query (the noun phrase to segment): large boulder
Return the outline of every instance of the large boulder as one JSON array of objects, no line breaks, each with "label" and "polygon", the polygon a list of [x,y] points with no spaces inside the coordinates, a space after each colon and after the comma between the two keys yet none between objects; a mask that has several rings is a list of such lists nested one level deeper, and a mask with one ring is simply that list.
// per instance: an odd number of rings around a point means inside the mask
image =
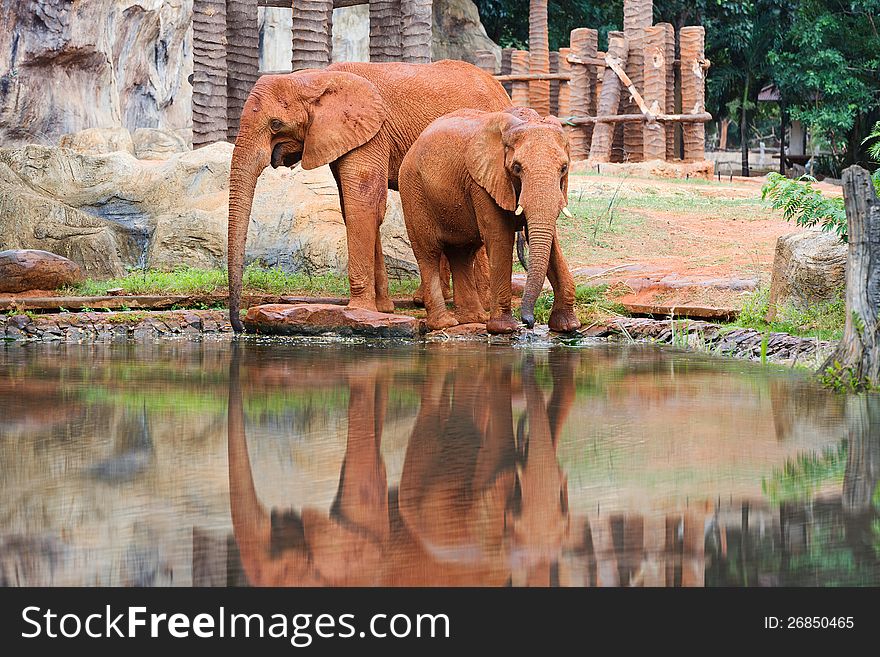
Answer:
[{"label": "large boulder", "polygon": [[190,147],[184,137],[174,131],[154,128],[139,128],[133,132],[132,138],[135,156],[139,159],[157,159],[162,160],[167,159],[174,154],[189,151]]},{"label": "large boulder", "polygon": [[778,309],[788,305],[802,308],[816,301],[829,300],[839,297],[845,284],[845,273],[847,246],[841,242],[835,233],[816,230],[808,230],[779,237],[777,241],[772,274],[767,321],[773,321]]},{"label": "large boulder", "polygon": [[480,20],[478,10],[472,0],[435,0],[433,7],[432,59],[435,61],[443,59],[459,59],[474,63],[476,50],[488,50],[493,52],[500,66],[500,47],[489,38]]},{"label": "large boulder", "polygon": [[82,270],[77,264],[66,258],[46,251],[36,250],[0,250],[0,292],[16,293],[31,290],[51,290],[81,282],[83,278]]},{"label": "large boulder", "polygon": [[[91,155],[64,149],[33,145],[17,149],[0,149],[0,248],[39,248],[61,254],[80,264],[88,276],[101,278],[122,275],[127,267],[146,267],[168,270],[184,265],[212,268],[225,268],[227,239],[228,185],[232,146],[224,141],[197,150],[173,154],[164,161],[139,160],[125,152]],[[347,243],[335,183],[328,167],[307,171],[300,169],[266,169],[259,179],[254,200],[246,257],[247,261],[281,269],[311,273],[344,273],[347,268]],[[397,193],[391,191],[381,237],[390,274],[416,274],[417,266],[409,244]]]},{"label": "large boulder", "polygon": [[0,0],[3,27],[0,31],[0,142],[7,146],[26,143],[56,144],[61,135],[92,127],[125,127],[131,130],[141,127],[183,128],[191,124],[191,86],[187,80],[192,71],[192,0],[92,0],[83,3],[66,0],[40,0],[36,2]]},{"label": "large boulder", "polygon": [[127,128],[121,127],[113,128],[89,128],[76,132],[63,135],[58,145],[63,148],[68,148],[79,152],[97,154],[110,153],[120,151],[135,154],[135,146],[131,134]]}]

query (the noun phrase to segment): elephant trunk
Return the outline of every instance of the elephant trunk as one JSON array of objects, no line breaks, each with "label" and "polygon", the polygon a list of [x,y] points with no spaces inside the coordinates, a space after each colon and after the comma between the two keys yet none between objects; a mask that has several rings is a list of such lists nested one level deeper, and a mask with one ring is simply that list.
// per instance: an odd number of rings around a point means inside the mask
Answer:
[{"label": "elephant trunk", "polygon": [[534,305],[542,289],[547,273],[551,250],[555,236],[557,218],[566,202],[557,177],[542,175],[530,180],[524,180],[520,197],[520,204],[524,208],[528,231],[529,251],[529,262],[527,278],[522,299],[521,312],[522,321],[531,329],[534,325]]},{"label": "elephant trunk", "polygon": [[247,234],[256,183],[260,174],[269,163],[270,156],[268,148],[259,147],[239,137],[233,152],[230,173],[228,235],[228,276],[230,321],[235,333],[242,333],[243,327],[240,316],[243,272]]}]

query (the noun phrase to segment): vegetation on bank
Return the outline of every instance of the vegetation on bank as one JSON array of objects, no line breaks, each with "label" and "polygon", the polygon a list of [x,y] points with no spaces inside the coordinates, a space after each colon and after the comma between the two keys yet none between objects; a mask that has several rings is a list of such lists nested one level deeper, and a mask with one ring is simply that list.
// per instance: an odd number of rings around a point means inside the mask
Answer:
[{"label": "vegetation on bank", "polygon": [[[610,298],[608,292],[609,286],[605,284],[597,285],[588,285],[582,284],[576,286],[575,297],[575,310],[579,319],[584,327],[588,326],[611,316],[620,316],[628,314],[624,307]],[[534,315],[537,323],[544,324],[548,322],[552,308],[554,297],[552,292],[543,292],[535,302]]]},{"label": "vegetation on bank", "polygon": [[775,319],[771,322],[766,322],[766,316],[769,309],[769,287],[762,287],[746,297],[740,314],[733,326],[769,332],[779,332],[804,337],[811,337],[823,340],[838,340],[842,338],[845,322],[845,303],[842,289],[839,296],[832,300],[812,302],[803,309],[790,305],[777,306]]},{"label": "vegetation on bank", "polygon": [[[226,270],[183,267],[170,272],[164,272],[152,270],[134,270],[124,277],[103,281],[88,280],[80,284],[63,290],[63,295],[78,296],[102,296],[112,289],[122,289],[124,294],[222,295],[226,293],[228,281]],[[279,269],[265,269],[252,264],[245,271],[243,281],[244,294],[252,293],[278,295],[298,295],[343,297],[349,294],[347,277],[334,274],[311,275],[296,273],[287,273]],[[412,296],[419,284],[418,277],[389,280],[391,296]]]}]

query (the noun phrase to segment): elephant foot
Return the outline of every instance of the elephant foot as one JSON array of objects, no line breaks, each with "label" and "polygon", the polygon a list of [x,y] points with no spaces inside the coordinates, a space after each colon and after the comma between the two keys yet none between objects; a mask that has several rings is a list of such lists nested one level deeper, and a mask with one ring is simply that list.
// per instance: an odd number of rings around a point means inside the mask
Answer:
[{"label": "elephant foot", "polygon": [[548,323],[550,330],[555,332],[564,333],[571,332],[579,328],[581,324],[572,308],[566,308],[564,309],[553,309],[550,316]]},{"label": "elephant foot", "polygon": [[413,295],[413,302],[416,307],[424,307],[424,298],[421,292],[421,288]]},{"label": "elephant foot", "polygon": [[509,313],[496,318],[491,319],[490,318],[486,324],[488,332],[492,334],[507,334],[515,332],[519,327],[519,322]]},{"label": "elephant foot", "polygon": [[377,308],[375,300],[366,298],[356,297],[352,297],[346,307],[350,309],[359,309],[368,310],[376,312]]},{"label": "elephant foot", "polygon": [[452,313],[446,312],[434,317],[429,316],[427,320],[427,325],[430,330],[440,330],[459,325],[459,322]]},{"label": "elephant foot", "polygon": [[486,323],[489,318],[489,313],[482,310],[477,311],[471,310],[467,310],[455,313],[459,323],[463,324],[476,323]]},{"label": "elephant foot", "polygon": [[381,299],[376,299],[376,310],[381,313],[394,313],[395,308],[393,300],[389,298],[385,298]]}]

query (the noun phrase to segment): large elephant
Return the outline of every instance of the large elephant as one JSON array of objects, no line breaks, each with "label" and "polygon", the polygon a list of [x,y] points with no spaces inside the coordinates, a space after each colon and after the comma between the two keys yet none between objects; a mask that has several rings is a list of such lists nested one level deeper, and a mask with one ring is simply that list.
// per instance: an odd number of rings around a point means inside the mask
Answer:
[{"label": "large elephant", "polygon": [[[534,326],[534,304],[548,275],[554,291],[554,302],[549,321],[550,329],[566,333],[580,326],[574,310],[575,285],[563,256],[555,226],[560,212],[567,213],[569,146],[561,124],[555,117],[542,118],[531,109],[513,108],[503,111],[460,110],[434,121],[422,134],[404,158],[400,171],[400,190],[407,230],[422,276],[428,327],[439,330],[464,321],[485,321],[483,310],[469,276],[475,253],[484,244],[488,252],[492,307],[487,327],[491,333],[509,333],[518,327],[511,310],[511,282],[513,243],[516,231],[526,225],[529,237],[530,263],[520,312],[525,325]],[[457,317],[450,314],[443,303],[438,265],[442,253],[448,257],[452,270]]]},{"label": "large elephant", "polygon": [[378,230],[385,213],[388,188],[396,189],[400,163],[413,142],[431,121],[451,111],[463,108],[502,110],[511,104],[502,86],[487,73],[464,61],[442,61],[430,64],[378,63],[340,63],[321,70],[302,70],[290,74],[261,76],[257,81],[244,106],[233,155],[230,174],[228,244],[230,318],[235,332],[243,330],[239,315],[246,237],[256,181],[265,167],[293,166],[300,161],[304,170],[330,164],[340,195],[341,208],[346,225],[349,258],[350,306],[386,312],[392,311]]}]

